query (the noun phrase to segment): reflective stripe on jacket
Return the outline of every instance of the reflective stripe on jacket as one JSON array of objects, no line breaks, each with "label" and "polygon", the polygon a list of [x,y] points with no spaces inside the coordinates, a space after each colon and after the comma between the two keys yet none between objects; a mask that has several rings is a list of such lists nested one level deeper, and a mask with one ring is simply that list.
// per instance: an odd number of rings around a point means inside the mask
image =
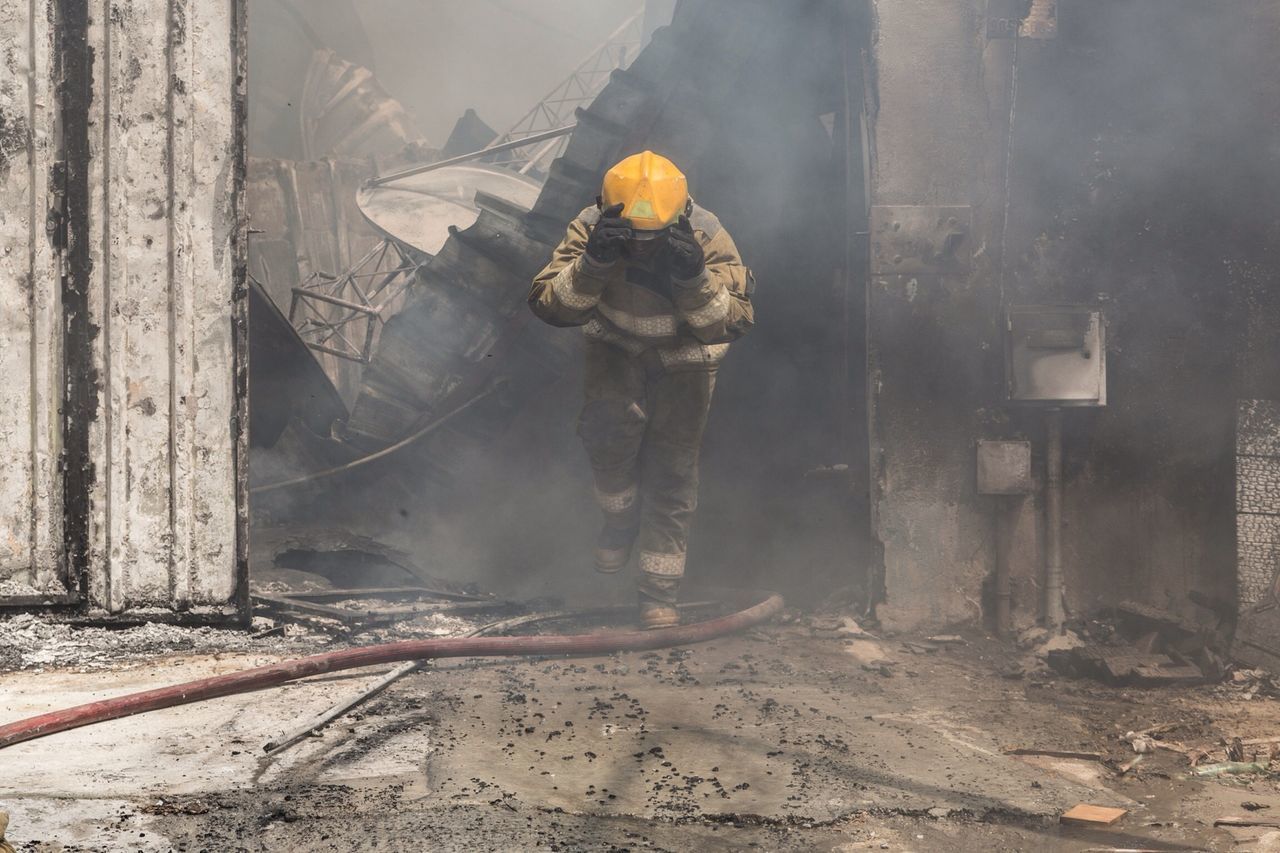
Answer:
[{"label": "reflective stripe on jacket", "polygon": [[755,284],[750,270],[743,264],[733,240],[714,215],[695,205],[689,221],[705,253],[705,270],[691,280],[665,279],[656,287],[637,283],[635,279],[648,273],[630,268],[624,260],[600,265],[584,253],[590,230],[600,216],[597,207],[587,207],[569,224],[565,237],[555,251],[549,264],[535,277],[528,301],[536,316],[554,326],[583,326],[586,335],[635,354],[654,349],[666,368],[685,369],[718,364],[731,342],[746,333],[754,323],[750,297]]}]

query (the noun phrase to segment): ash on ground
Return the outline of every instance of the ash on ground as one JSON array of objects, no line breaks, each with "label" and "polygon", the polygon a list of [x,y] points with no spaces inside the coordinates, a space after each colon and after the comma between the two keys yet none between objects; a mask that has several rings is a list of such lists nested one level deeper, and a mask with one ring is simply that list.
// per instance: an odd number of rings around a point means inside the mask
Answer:
[{"label": "ash on ground", "polygon": [[[174,654],[209,654],[223,652],[258,652],[275,655],[296,654],[328,639],[288,625],[281,634],[255,638],[253,631],[181,626],[153,623],[121,628],[85,627],[47,620],[33,614],[18,614],[0,622],[0,672],[65,668],[83,671],[126,666]],[[266,622],[259,628],[256,619],[254,629],[259,630],[271,624]]]}]

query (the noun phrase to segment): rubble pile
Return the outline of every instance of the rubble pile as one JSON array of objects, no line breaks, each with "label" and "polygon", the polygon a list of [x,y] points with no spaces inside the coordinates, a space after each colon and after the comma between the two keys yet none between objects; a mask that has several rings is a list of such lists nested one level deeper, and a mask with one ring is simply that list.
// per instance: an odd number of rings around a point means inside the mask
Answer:
[{"label": "rubble pile", "polygon": [[284,655],[296,653],[300,646],[312,644],[316,640],[302,631],[281,632],[272,636],[258,636],[240,631],[206,627],[184,627],[154,622],[128,627],[80,627],[62,622],[50,621],[33,614],[17,614],[4,621],[0,636],[0,671],[27,670],[41,671],[46,668],[74,668],[79,671],[114,668],[131,659],[143,660],[179,653],[203,654],[226,652],[259,652]]},{"label": "rubble pile", "polygon": [[1114,686],[1196,685],[1220,681],[1231,669],[1228,656],[1230,626],[1225,626],[1221,618],[1212,626],[1192,623],[1164,610],[1135,602],[1122,602],[1103,618],[1084,622],[1076,636],[1080,642],[1058,643],[1056,647],[1042,649],[1047,665],[1057,673],[1076,678],[1092,678]]}]

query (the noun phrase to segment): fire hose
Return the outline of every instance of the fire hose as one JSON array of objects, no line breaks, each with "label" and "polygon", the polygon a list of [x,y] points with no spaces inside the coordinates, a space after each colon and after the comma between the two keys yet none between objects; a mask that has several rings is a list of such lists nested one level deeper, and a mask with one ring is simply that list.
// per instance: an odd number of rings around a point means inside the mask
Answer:
[{"label": "fire hose", "polygon": [[0,726],[0,749],[55,733],[149,711],[263,689],[310,676],[393,662],[449,658],[501,656],[597,655],[640,651],[705,642],[761,624],[783,610],[783,598],[771,593],[761,601],[736,612],[713,619],[675,627],[644,631],[608,631],[586,634],[500,637],[457,637],[393,642],[326,653],[135,693],[42,714]]}]

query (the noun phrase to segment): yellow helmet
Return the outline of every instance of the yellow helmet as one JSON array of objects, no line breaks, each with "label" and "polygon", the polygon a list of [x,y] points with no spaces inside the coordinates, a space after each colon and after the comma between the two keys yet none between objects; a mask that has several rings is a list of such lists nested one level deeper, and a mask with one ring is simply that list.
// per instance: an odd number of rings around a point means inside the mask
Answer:
[{"label": "yellow helmet", "polygon": [[648,239],[656,236],[664,229],[673,224],[687,211],[689,197],[685,175],[668,159],[649,150],[625,158],[607,171],[604,178],[601,199],[604,210],[620,203],[624,205],[621,216],[630,221],[637,239]]}]

